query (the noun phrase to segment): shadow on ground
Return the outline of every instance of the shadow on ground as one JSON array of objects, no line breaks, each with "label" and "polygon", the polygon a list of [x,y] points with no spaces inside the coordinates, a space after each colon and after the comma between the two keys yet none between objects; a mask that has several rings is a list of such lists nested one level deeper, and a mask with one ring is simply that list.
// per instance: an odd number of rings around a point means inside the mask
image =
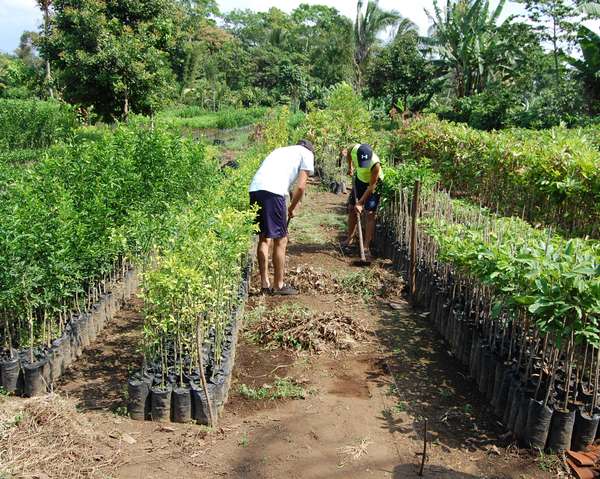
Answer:
[{"label": "shadow on ground", "polygon": [[93,344],[85,349],[81,357],[77,359],[75,363],[61,378],[57,389],[78,400],[78,408],[85,410],[109,409],[114,411],[127,405],[123,391],[126,387],[130,371],[140,367],[141,357],[138,351],[143,321],[143,317],[139,312],[140,304],[138,300],[127,303],[124,307],[105,328]]},{"label": "shadow on ground", "polygon": [[376,381],[387,381],[387,373],[391,373],[395,381],[390,385],[390,393],[396,395],[398,401],[395,412],[407,412],[415,420],[407,422],[406,415],[397,415],[390,411],[381,418],[385,427],[391,431],[411,435],[412,439],[423,440],[423,422],[426,417],[428,421],[428,441],[437,441],[444,447],[478,449],[495,442],[503,431],[494,418],[492,409],[478,393],[466,370],[451,354],[441,337],[430,322],[428,313],[415,311],[408,305],[400,310],[395,310],[382,300],[378,305],[380,328],[375,332],[387,354],[377,365],[370,379]]}]

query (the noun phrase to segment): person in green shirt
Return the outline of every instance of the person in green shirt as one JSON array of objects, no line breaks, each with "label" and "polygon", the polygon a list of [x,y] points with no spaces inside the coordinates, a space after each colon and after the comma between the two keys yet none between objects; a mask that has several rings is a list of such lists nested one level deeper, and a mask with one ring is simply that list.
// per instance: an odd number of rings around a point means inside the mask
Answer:
[{"label": "person in green shirt", "polygon": [[367,219],[365,239],[365,252],[370,254],[370,246],[374,236],[377,209],[379,205],[380,197],[376,191],[378,182],[384,178],[384,174],[379,158],[373,151],[372,147],[367,144],[357,144],[352,147],[342,149],[342,155],[347,159],[348,167],[348,175],[353,177],[353,188],[348,203],[348,237],[343,247],[347,252],[352,246],[354,237],[356,233],[357,215],[362,213],[364,209],[367,213]]}]

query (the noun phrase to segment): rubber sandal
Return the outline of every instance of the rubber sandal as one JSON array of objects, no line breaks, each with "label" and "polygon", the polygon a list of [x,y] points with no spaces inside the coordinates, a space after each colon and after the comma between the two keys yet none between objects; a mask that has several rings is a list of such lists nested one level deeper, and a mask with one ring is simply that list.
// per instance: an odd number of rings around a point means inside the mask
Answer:
[{"label": "rubber sandal", "polygon": [[273,289],[272,293],[273,295],[290,296],[298,295],[300,293],[296,289],[286,284],[280,289]]}]

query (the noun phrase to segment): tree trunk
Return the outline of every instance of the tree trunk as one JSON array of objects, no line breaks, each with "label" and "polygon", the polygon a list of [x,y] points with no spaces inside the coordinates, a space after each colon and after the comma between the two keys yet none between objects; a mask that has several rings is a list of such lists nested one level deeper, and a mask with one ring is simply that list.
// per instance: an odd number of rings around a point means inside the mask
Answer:
[{"label": "tree trunk", "polygon": [[125,92],[124,105],[123,117],[125,122],[129,121],[128,120],[129,108],[129,104],[128,91],[126,88]]},{"label": "tree trunk", "polygon": [[[41,2],[44,18],[44,36],[47,41],[49,34],[49,26],[50,16],[49,14],[50,0],[45,0]],[[47,58],[45,61],[45,81],[48,87],[49,93],[50,98],[54,98],[53,89],[51,83],[51,67],[50,62]]]},{"label": "tree trunk", "polygon": [[552,39],[553,45],[553,52],[555,68],[555,74],[556,84],[557,88],[560,87],[560,76],[559,69],[558,50],[558,46],[557,23],[557,19],[553,11],[553,35]]}]

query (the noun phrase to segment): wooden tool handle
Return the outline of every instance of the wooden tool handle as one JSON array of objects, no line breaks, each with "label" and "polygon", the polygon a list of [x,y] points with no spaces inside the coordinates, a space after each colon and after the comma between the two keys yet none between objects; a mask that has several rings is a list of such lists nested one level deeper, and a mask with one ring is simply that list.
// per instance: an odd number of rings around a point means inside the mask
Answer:
[{"label": "wooden tool handle", "polygon": [[[362,226],[361,221],[361,215],[355,211],[357,219],[357,224],[359,239],[359,244],[361,261],[366,262],[366,258],[364,249],[363,238]],[[355,202],[355,206],[357,204],[358,200],[356,186],[356,180],[353,176],[353,193]]]}]

